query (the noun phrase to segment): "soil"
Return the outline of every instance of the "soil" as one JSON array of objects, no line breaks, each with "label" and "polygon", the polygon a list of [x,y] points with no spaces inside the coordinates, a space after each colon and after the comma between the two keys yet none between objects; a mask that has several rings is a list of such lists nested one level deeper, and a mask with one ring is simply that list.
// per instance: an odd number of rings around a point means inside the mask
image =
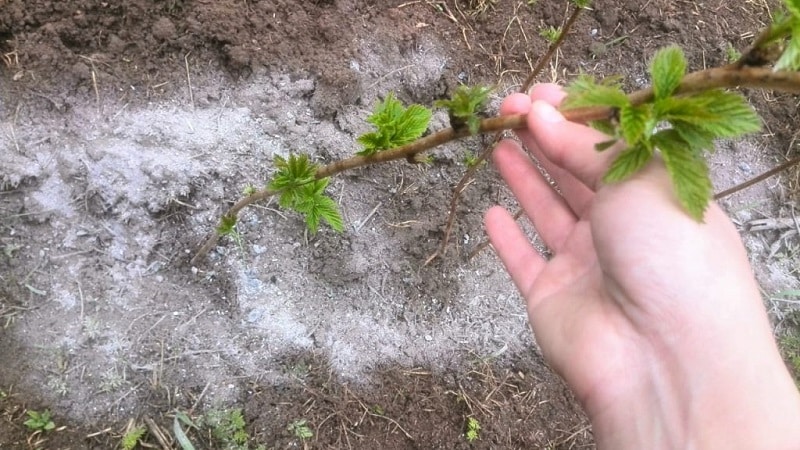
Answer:
[{"label": "soil", "polygon": [[[220,215],[248,185],[266,182],[274,156],[306,151],[320,164],[351,155],[373,104],[390,90],[405,102],[433,103],[462,82],[496,85],[492,108],[519,86],[547,45],[537,30],[562,24],[569,12],[565,2],[526,1],[186,0],[109,2],[0,0],[0,247],[0,349],[0,448],[114,449],[129,423],[149,428],[144,442],[156,448],[179,448],[172,428],[176,410],[198,419],[209,411],[242,408],[252,440],[271,448],[576,448],[593,446],[590,425],[563,383],[544,365],[528,328],[523,304],[496,258],[488,250],[469,262],[465,256],[484,239],[480,215],[492,204],[514,205],[492,168],[483,169],[463,196],[448,256],[427,267],[422,264],[441,242],[451,190],[464,172],[463,153],[480,151],[483,139],[466,140],[436,149],[432,165],[397,163],[359,169],[332,180],[330,191],[341,205],[348,230],[308,235],[300,219],[270,203],[244,211],[239,224],[241,242],[223,241],[200,267],[187,263]],[[615,2],[586,12],[540,81],[565,82],[582,70],[599,76],[622,73],[630,90],[647,86],[646,62],[656,48],[675,42],[685,48],[692,69],[724,64],[729,45],[742,50],[775,10],[774,2],[708,3],[656,0]],[[797,287],[797,238],[781,230],[747,231],[753,219],[793,217],[790,184],[776,178],[723,201],[740,226],[766,297]],[[711,164],[720,191],[769,168],[796,150],[797,99],[754,91],[750,98],[764,116],[765,133],[740,142],[722,142]],[[23,426],[26,410],[51,410],[57,430],[34,434]],[[315,435],[301,442],[286,426],[304,418]],[[479,419],[481,437],[470,445],[463,436],[467,417]],[[197,448],[218,448],[208,433],[186,428]],[[787,306],[770,301],[770,311],[779,326]],[[445,127],[448,118],[437,112],[432,128]]]}]

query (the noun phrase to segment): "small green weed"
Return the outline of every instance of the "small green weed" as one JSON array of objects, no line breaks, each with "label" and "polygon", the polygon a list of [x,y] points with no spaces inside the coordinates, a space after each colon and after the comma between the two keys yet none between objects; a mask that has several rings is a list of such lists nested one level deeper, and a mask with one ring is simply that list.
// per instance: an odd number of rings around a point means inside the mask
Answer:
[{"label": "small green weed", "polygon": [[[250,450],[249,443],[250,437],[245,428],[246,424],[241,409],[231,409],[229,410],[213,410],[209,412],[203,417],[203,421],[210,430],[213,437],[217,442],[219,446],[218,448],[224,450]],[[258,446],[255,450],[264,450],[264,446]]]},{"label": "small green weed", "polygon": [[466,430],[465,435],[467,442],[472,443],[479,439],[480,429],[481,429],[479,421],[473,417],[468,417],[466,423]]},{"label": "small green weed", "polygon": [[561,34],[561,29],[553,26],[549,26],[540,30],[539,35],[545,39],[549,44],[555,43],[559,38]]},{"label": "small green weed", "polygon": [[49,410],[46,410],[40,413],[40,412],[33,410],[28,410],[27,414],[29,418],[23,423],[30,431],[49,431],[55,429],[55,424],[52,420],[51,414]]},{"label": "small green weed", "polygon": [[308,425],[306,419],[300,419],[294,421],[287,426],[287,430],[291,433],[296,437],[302,440],[310,439],[315,435]]},{"label": "small green weed", "polygon": [[131,429],[124,434],[121,440],[120,444],[121,450],[131,450],[135,449],[140,442],[142,438],[146,432],[146,427],[140,426]]},{"label": "small green weed", "polygon": [[728,43],[725,52],[728,63],[733,63],[739,60],[742,56],[741,52],[740,52],[730,43]]},{"label": "small green weed", "polygon": [[462,161],[467,168],[472,168],[479,164],[485,163],[485,161],[480,161],[478,155],[477,155],[470,151],[467,151],[464,155]]}]

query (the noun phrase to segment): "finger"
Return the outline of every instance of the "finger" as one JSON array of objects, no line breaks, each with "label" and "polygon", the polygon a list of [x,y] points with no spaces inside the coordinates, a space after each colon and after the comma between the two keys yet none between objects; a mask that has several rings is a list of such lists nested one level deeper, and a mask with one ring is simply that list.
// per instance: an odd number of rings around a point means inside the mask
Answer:
[{"label": "finger", "polygon": [[525,296],[528,294],[536,279],[546,263],[542,256],[538,253],[510,214],[503,207],[495,206],[486,212],[485,223],[490,240],[492,244],[519,291]]},{"label": "finger", "polygon": [[[590,205],[593,195],[592,190],[578,180],[567,171],[550,161],[540,149],[531,132],[526,129],[514,130],[525,146],[539,163],[547,174],[553,179],[572,210],[579,216],[584,215]],[[501,114],[528,114],[532,105],[530,96],[522,94],[515,94],[506,98],[500,109]],[[531,94],[555,103],[560,102],[565,95],[556,85],[537,85]]]},{"label": "finger", "polygon": [[603,175],[617,152],[613,148],[600,153],[595,150],[595,144],[609,139],[607,135],[577,123],[567,121],[562,114],[550,104],[537,99],[531,106],[531,111],[528,116],[528,128],[538,148],[546,159],[556,166],[563,169],[593,191],[598,190]]},{"label": "finger", "polygon": [[550,185],[530,159],[522,150],[517,143],[511,140],[503,140],[496,148],[494,152],[494,163],[518,200],[544,242],[550,249],[557,253],[568,236],[577,220],[575,215],[565,201]]},{"label": "finger", "polygon": [[530,91],[530,96],[531,100],[539,100],[544,101],[556,107],[558,107],[567,95],[561,86],[549,83],[536,84]]}]

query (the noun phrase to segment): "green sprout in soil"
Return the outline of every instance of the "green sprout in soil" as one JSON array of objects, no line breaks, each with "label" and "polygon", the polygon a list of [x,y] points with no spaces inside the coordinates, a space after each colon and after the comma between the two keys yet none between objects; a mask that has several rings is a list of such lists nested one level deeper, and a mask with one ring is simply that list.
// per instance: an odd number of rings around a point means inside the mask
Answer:
[{"label": "green sprout in soil", "polygon": [[120,442],[120,448],[123,450],[132,450],[136,448],[139,444],[144,436],[146,432],[146,428],[142,426],[138,426],[131,429],[124,434]]},{"label": "green sprout in soil", "polygon": [[561,29],[553,26],[548,26],[540,30],[539,35],[544,38],[547,42],[551,44],[556,42],[560,38],[562,31]]},{"label": "green sprout in soil", "polygon": [[479,439],[480,429],[481,429],[479,421],[473,417],[469,417],[466,422],[466,426],[465,437],[470,444]]},{"label": "green sprout in soil", "polygon": [[728,63],[734,63],[739,60],[742,56],[741,52],[736,49],[731,43],[728,43],[725,50],[726,56]]},{"label": "green sprout in soil", "polygon": [[52,419],[50,411],[48,410],[41,412],[33,410],[28,410],[27,413],[28,419],[23,423],[30,431],[39,431],[41,432],[53,430],[56,426]]},{"label": "green sprout in soil", "polygon": [[[727,89],[740,88],[760,88],[788,92],[800,92],[800,0],[784,0],[788,13],[775,16],[774,21],[736,61],[725,66],[687,73],[687,61],[680,47],[672,46],[657,51],[649,65],[652,87],[631,93],[624,93],[618,78],[611,77],[599,80],[583,74],[565,88],[568,95],[560,110],[567,120],[591,124],[609,135],[609,140],[597,146],[597,150],[619,152],[604,178],[605,183],[623,182],[658,154],[664,161],[679,201],[689,216],[700,222],[713,195],[705,155],[714,149],[715,139],[737,137],[760,130],[760,120],[743,96]],[[480,119],[479,113],[489,94],[489,88],[461,86],[450,99],[437,102],[436,107],[446,108],[451,121],[451,127],[425,135],[433,111],[420,105],[405,106],[390,92],[367,119],[375,129],[357,138],[362,147],[353,157],[320,166],[312,163],[306,154],[292,154],[287,158],[275,157],[276,173],[265,189],[248,193],[223,214],[216,232],[210,236],[192,260],[194,265],[215,246],[220,235],[235,234],[236,217],[241,209],[258,201],[278,195],[280,206],[303,214],[310,231],[316,232],[324,220],[333,230],[342,231],[344,227],[337,205],[325,192],[330,176],[359,167],[401,159],[417,162],[422,154],[442,144],[479,133],[493,133],[527,127],[525,115],[513,115]],[[527,88],[535,75],[555,52],[576,19],[579,11],[588,6],[588,0],[573,0],[576,10],[558,33],[547,33],[554,41],[523,87]],[[456,201],[465,181],[475,171],[472,167],[456,188],[442,247],[446,245],[452,224]],[[477,159],[475,164],[484,160],[491,151],[490,146]]]},{"label": "green sprout in soil", "polygon": [[287,426],[287,430],[295,437],[304,441],[313,437],[314,433],[308,425],[306,419],[300,419],[292,422]]}]

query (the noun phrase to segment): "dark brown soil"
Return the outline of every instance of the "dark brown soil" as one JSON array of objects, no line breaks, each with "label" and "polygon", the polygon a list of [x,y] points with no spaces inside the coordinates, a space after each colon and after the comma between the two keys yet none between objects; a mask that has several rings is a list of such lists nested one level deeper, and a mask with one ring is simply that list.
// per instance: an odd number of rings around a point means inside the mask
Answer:
[{"label": "dark brown soil", "polygon": [[[399,95],[404,99],[426,103],[444,96],[459,82],[511,85],[524,79],[547,45],[537,33],[544,26],[562,24],[568,11],[566,2],[541,0],[531,7],[524,1],[490,1],[270,0],[133,0],[122,2],[87,0],[0,0],[0,100],[0,117],[11,117],[22,100],[46,110],[64,112],[77,102],[108,97],[139,104],[182,94],[189,78],[222,68],[226,84],[246,85],[255,72],[276,70],[314,75],[318,81],[311,95],[314,112],[320,120],[332,120],[343,105],[357,104],[367,86],[359,85],[352,63],[363,42],[379,41],[400,54],[414,51],[427,36],[435,36],[450,45],[444,76],[437,83],[421,86],[408,79]],[[286,357],[286,369],[295,379],[278,390],[253,380],[249,394],[241,399],[250,435],[270,448],[298,448],[298,440],[287,432],[286,424],[303,416],[316,433],[301,445],[313,448],[578,448],[591,445],[591,433],[585,418],[559,379],[548,371],[538,358],[527,361],[477,362],[458,373],[440,374],[423,368],[387,367],[374,371],[372,386],[355,386],[332,375],[320,355],[302,354]],[[579,20],[565,47],[540,79],[564,81],[580,71],[599,74],[623,74],[630,89],[647,86],[646,61],[657,47],[676,42],[686,50],[692,70],[725,63],[728,45],[743,51],[752,36],[767,20],[775,1],[763,6],[745,2],[639,1],[601,2]],[[0,386],[0,448],[92,449],[116,448],[125,423],[58,423],[61,428],[45,435],[33,435],[22,426],[25,408],[41,410],[49,407],[36,398],[16,394],[12,386]],[[167,389],[155,385],[130,418],[152,417],[164,430],[171,430],[173,409],[190,410],[204,387],[188,384]],[[757,94],[752,99],[762,110],[768,132],[764,144],[783,154],[797,133],[798,107],[789,97],[772,98]],[[477,418],[486,437],[468,445],[463,435],[466,418]],[[20,292],[0,292],[3,307],[13,307]],[[194,441],[215,448],[205,435],[193,433]],[[25,354],[5,355],[3,361],[25,361]],[[0,367],[0,381],[15,379],[4,373],[15,369]],[[200,104],[220,99],[198,96],[192,99]],[[152,434],[145,441],[153,448],[161,448]]]}]

